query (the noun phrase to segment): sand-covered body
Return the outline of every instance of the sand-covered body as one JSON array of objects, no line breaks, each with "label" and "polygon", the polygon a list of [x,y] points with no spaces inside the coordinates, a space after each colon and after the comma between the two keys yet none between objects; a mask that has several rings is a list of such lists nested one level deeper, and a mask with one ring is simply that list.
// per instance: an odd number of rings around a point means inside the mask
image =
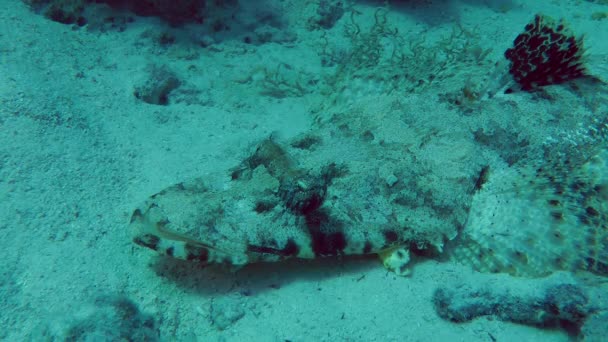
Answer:
[{"label": "sand-covered body", "polygon": [[[541,161],[523,159],[510,167],[496,158],[492,149],[479,143],[466,119],[446,117],[444,121],[413,121],[406,110],[380,110],[376,101],[356,104],[365,108],[348,112],[319,112],[313,131],[288,141],[269,138],[250,148],[240,164],[216,177],[198,178],[174,185],[152,196],[133,213],[130,227],[137,243],[174,257],[211,264],[243,265],[263,261],[277,261],[292,257],[311,258],[340,255],[380,254],[389,268],[406,274],[410,250],[426,250],[437,256],[447,246],[451,258],[471,264],[479,270],[540,277],[555,270],[589,270],[606,274],[607,238],[605,198],[606,166],[602,138],[579,148],[564,148],[552,158]],[[529,146],[523,152],[530,155],[542,150],[544,146]]]},{"label": "sand-covered body", "polygon": [[[356,113],[320,118],[313,132],[286,142],[277,142],[272,137],[256,145],[240,165],[215,178],[225,180],[212,184],[203,177],[172,186],[151,197],[134,212],[131,223],[136,242],[171,256],[208,263],[224,263],[238,265],[260,261],[275,261],[290,257],[309,258],[339,255],[370,254],[400,247],[441,250],[446,242],[453,239],[464,226],[478,179],[484,167],[475,161],[479,151],[461,127],[444,136],[436,136],[423,145],[413,139],[421,132],[431,131],[432,127],[415,127],[407,124],[407,113],[395,111],[386,114],[361,117]],[[459,134],[464,138],[455,144],[450,139]],[[428,153],[439,149],[444,151],[440,154]],[[393,134],[397,128],[402,134]]]}]

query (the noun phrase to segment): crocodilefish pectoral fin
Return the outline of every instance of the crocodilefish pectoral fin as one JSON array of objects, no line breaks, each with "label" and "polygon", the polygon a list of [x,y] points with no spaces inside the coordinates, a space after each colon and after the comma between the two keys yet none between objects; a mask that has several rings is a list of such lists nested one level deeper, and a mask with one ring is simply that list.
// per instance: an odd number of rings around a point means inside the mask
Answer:
[{"label": "crocodilefish pectoral fin", "polygon": [[543,161],[537,165],[510,167],[495,171],[490,175],[488,184],[475,196],[469,220],[451,254],[453,259],[472,265],[478,271],[495,273],[502,272],[517,276],[540,277],[562,270],[575,272],[586,271],[602,275],[608,275],[608,149],[591,149],[592,157],[576,153],[571,153],[561,158]]}]

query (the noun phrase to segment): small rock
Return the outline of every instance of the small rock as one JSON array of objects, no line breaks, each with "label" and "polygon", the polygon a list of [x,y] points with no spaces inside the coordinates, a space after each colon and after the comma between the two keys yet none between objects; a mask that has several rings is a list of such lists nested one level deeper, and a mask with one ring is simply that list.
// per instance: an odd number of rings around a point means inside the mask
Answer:
[{"label": "small rock", "polygon": [[69,313],[65,316],[57,315],[50,322],[44,323],[34,329],[30,335],[31,340],[46,341],[146,341],[159,341],[157,325],[153,317],[141,312],[136,304],[126,297],[110,295],[97,298],[91,305],[85,305],[77,312]]},{"label": "small rock", "polygon": [[149,104],[166,105],[169,103],[169,94],[181,85],[181,82],[176,75],[165,67],[152,66],[154,67],[150,67],[150,74],[146,82],[142,85],[136,88],[134,92],[135,97]]},{"label": "small rock", "polygon": [[224,330],[232,325],[242,318],[246,314],[240,301],[234,298],[222,298],[216,300],[211,304],[210,311],[210,319],[212,324],[219,330]]}]

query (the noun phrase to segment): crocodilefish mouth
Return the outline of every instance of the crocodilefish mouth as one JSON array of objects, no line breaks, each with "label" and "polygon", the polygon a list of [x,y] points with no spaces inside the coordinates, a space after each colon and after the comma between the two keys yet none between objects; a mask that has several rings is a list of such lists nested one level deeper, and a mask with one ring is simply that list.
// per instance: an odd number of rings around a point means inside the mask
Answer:
[{"label": "crocodilefish mouth", "polygon": [[299,217],[285,207],[281,198],[279,182],[267,172],[264,167],[259,167],[253,174],[251,179],[240,181],[230,181],[228,188],[217,189],[209,186],[201,177],[169,187],[152,196],[132,213],[129,226],[134,243],[174,258],[199,262],[203,264],[221,264],[237,266],[263,261],[279,261],[290,257],[305,258],[314,258],[314,254],[309,248],[303,247],[307,244],[298,227]]},{"label": "crocodilefish mouth", "polygon": [[181,234],[176,232],[171,229],[171,223],[167,216],[163,215],[162,210],[156,206],[153,205],[143,210],[139,208],[134,211],[131,217],[130,224],[130,228],[133,235],[133,242],[138,245],[154,250],[160,254],[183,260],[199,262],[204,265],[213,264],[220,264],[243,265],[249,262],[247,255],[236,255],[234,251],[230,251],[221,250],[210,244],[195,240],[187,235]]},{"label": "crocodilefish mouth", "polygon": [[[138,245],[149,248],[161,254],[180,259],[191,261],[198,261],[205,265],[209,264],[225,262],[236,263],[229,253],[221,251],[211,246],[174,232],[167,228],[170,223],[166,218],[156,221],[151,220],[148,215],[150,211],[143,213],[139,208],[132,213],[130,227],[134,233],[133,242]],[[243,264],[248,262],[244,259]]]},{"label": "crocodilefish mouth", "polygon": [[[137,245],[151,249],[162,255],[188,261],[195,261],[204,265],[221,264],[239,267],[251,263],[263,261],[278,261],[292,257],[308,258],[308,256],[298,253],[299,249],[293,240],[289,240],[283,249],[246,243],[242,240],[237,242],[232,238],[221,235],[208,234],[201,237],[208,242],[196,240],[192,237],[177,232],[172,229],[173,224],[163,212],[160,207],[152,203],[148,207],[134,210],[130,222],[130,229],[133,236],[133,242]],[[182,189],[181,185],[175,187]]]}]

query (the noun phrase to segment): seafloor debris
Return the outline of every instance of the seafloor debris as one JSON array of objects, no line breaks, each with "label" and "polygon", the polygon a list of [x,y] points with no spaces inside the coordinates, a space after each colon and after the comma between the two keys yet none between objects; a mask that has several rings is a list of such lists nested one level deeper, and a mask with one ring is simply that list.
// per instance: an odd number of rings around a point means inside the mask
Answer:
[{"label": "seafloor debris", "polygon": [[600,288],[587,286],[579,282],[567,273],[559,272],[545,279],[517,279],[504,275],[475,275],[476,280],[464,279],[438,288],[434,295],[434,303],[436,311],[442,318],[455,322],[466,322],[482,316],[492,316],[504,321],[543,327],[561,327],[572,333],[591,341],[595,337],[608,334],[608,324],[597,324],[608,315],[608,292]]},{"label": "seafloor debris", "polygon": [[84,305],[81,311],[64,317],[60,316],[54,320],[33,330],[31,336],[31,340],[42,341],[159,341],[159,336],[156,322],[152,316],[142,313],[136,304],[126,297],[120,296],[101,296],[90,305]]},{"label": "seafloor debris", "polygon": [[243,303],[236,298],[232,297],[227,297],[223,298],[215,299],[210,306],[209,318],[212,324],[219,330],[224,330],[234,324],[239,320],[244,317],[245,311]]},{"label": "seafloor debris", "polygon": [[180,86],[181,82],[177,76],[166,67],[158,66],[152,66],[148,68],[149,70],[149,77],[144,84],[136,87],[134,91],[134,96],[149,104],[166,105],[169,103],[169,96],[171,92]]}]

